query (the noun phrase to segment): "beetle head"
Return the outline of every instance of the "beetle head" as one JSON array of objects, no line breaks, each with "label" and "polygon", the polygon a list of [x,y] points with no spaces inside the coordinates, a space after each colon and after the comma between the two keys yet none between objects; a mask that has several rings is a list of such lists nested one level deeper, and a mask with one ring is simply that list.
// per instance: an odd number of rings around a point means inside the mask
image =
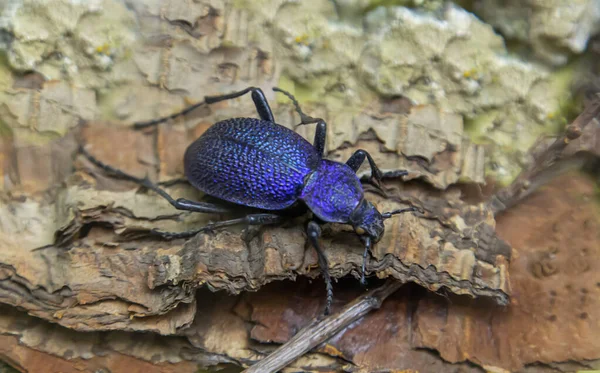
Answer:
[{"label": "beetle head", "polygon": [[363,239],[368,241],[367,245],[378,242],[384,234],[384,220],[392,217],[393,215],[411,211],[419,211],[419,209],[412,207],[401,209],[383,213],[380,213],[373,204],[363,199],[355,209],[350,217],[350,223],[354,228],[357,234],[359,234]]},{"label": "beetle head", "polygon": [[354,228],[354,229],[361,237],[366,236],[373,240],[374,242],[378,242],[383,235],[385,229],[383,222],[384,218],[374,205],[363,198],[350,217],[350,223]]},{"label": "beetle head", "polygon": [[373,244],[378,242],[384,234],[384,220],[392,217],[393,215],[411,211],[418,211],[418,209],[414,207],[405,208],[383,213],[380,213],[373,204],[363,199],[361,201],[351,215],[349,223],[353,226],[356,232],[364,243],[365,245],[365,249],[363,258],[361,283],[366,284],[365,279],[365,275],[367,255]]}]

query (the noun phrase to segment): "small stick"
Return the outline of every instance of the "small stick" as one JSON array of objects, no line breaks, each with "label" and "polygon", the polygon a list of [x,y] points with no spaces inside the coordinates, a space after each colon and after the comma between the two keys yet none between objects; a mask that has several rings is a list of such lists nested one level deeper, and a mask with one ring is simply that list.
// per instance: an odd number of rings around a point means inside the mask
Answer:
[{"label": "small stick", "polygon": [[512,184],[500,190],[489,198],[487,202],[493,213],[497,215],[518,203],[538,188],[566,169],[581,166],[581,162],[574,161],[563,165],[559,168],[558,162],[563,160],[564,157],[563,152],[570,142],[580,137],[587,125],[593,121],[600,121],[600,96],[597,96],[594,100],[588,103],[583,111],[567,128],[564,134],[560,136],[546,149],[536,157],[528,168],[521,172]]},{"label": "small stick", "polygon": [[301,330],[292,338],[264,359],[245,370],[244,373],[274,373],[279,371],[320,344],[324,342],[333,336],[342,329],[368,313],[372,310],[379,308],[385,299],[401,287],[404,283],[389,279],[385,284],[378,288],[370,291],[351,302],[338,312],[321,320],[316,320]]}]

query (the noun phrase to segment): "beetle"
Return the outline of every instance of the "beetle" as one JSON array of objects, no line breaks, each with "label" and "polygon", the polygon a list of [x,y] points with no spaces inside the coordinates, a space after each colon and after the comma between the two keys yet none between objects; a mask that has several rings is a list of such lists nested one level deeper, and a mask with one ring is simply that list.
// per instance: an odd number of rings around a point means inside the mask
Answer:
[{"label": "beetle", "polygon": [[[206,213],[223,213],[232,212],[232,206],[249,207],[257,211],[240,218],[214,222],[202,228],[184,232],[172,233],[153,230],[154,233],[168,239],[192,237],[200,232],[237,224],[258,225],[274,224],[283,221],[286,212],[299,207],[302,213],[309,209],[313,216],[306,228],[308,239],[316,251],[320,269],[325,282],[327,295],[324,313],[329,315],[333,298],[333,293],[327,259],[319,243],[322,223],[339,223],[351,225],[364,243],[361,283],[365,284],[365,268],[368,253],[372,245],[380,240],[384,233],[384,220],[396,214],[418,210],[412,207],[382,213],[370,202],[365,199],[362,185],[356,173],[366,159],[371,167],[371,181],[379,187],[383,175],[368,152],[364,150],[357,150],[345,163],[324,159],[327,123],[322,119],[311,117],[303,113],[294,95],[274,86],[273,91],[286,95],[293,103],[303,125],[317,123],[313,144],[294,131],[276,123],[270,107],[262,90],[255,87],[249,87],[243,90],[220,96],[207,96],[204,101],[167,117],[135,124],[134,128],[142,128],[160,123],[187,113],[202,105],[237,98],[250,92],[260,119],[252,118],[232,118],[215,123],[186,149],[184,157],[184,173],[192,186],[210,196],[230,204],[194,201],[182,198],[176,199],[147,178],[138,178],[99,161],[80,146],[80,151],[93,163],[107,171],[135,182],[159,194],[178,210]],[[396,175],[405,176],[407,171],[398,171]]]}]

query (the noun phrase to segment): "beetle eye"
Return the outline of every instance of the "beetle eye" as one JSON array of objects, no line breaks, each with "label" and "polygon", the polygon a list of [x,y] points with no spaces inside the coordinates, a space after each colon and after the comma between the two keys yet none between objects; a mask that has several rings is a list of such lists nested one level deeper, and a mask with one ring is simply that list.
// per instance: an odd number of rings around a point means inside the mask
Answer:
[{"label": "beetle eye", "polygon": [[355,230],[356,233],[360,235],[362,235],[366,233],[366,231],[362,228],[361,227],[357,227]]}]

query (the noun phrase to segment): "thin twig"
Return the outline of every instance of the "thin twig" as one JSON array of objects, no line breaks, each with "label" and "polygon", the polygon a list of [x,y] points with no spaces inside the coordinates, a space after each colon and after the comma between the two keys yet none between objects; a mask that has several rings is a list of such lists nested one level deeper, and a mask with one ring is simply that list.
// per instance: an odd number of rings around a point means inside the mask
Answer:
[{"label": "thin twig", "polygon": [[561,165],[559,162],[565,161],[563,152],[570,142],[580,137],[583,131],[588,124],[594,121],[600,121],[600,97],[595,97],[597,98],[587,104],[583,111],[567,128],[564,134],[557,138],[550,146],[537,156],[536,155],[529,168],[521,172],[512,184],[500,190],[489,198],[487,202],[495,216],[511,207],[529,195],[538,188],[546,183],[558,174],[563,172],[567,169],[581,166],[581,160],[574,159],[572,162],[567,162]]},{"label": "thin twig", "polygon": [[342,329],[371,311],[380,307],[383,301],[401,287],[403,283],[390,279],[384,285],[365,294],[359,297],[347,305],[340,311],[328,317],[321,320],[316,320],[300,331],[296,335],[283,345],[264,359],[244,371],[246,373],[272,373],[277,372],[306,353],[333,336]]}]

